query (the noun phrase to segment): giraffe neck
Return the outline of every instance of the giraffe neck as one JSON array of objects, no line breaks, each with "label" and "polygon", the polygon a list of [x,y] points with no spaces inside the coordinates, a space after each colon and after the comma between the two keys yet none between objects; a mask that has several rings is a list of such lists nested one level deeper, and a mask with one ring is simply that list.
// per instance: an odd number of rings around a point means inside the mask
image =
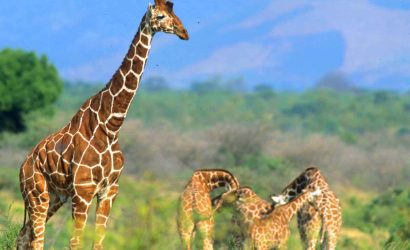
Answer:
[{"label": "giraffe neck", "polygon": [[227,171],[223,170],[200,170],[196,172],[207,186],[210,191],[220,187],[227,187],[230,189],[235,189],[239,187],[238,181],[236,179],[232,174]]},{"label": "giraffe neck", "polygon": [[227,172],[223,171],[216,171],[214,172],[210,172],[208,176],[208,186],[210,190],[213,190],[220,187],[226,187],[230,189],[235,189],[239,187],[238,183],[235,177],[231,174]]},{"label": "giraffe neck", "polygon": [[108,133],[116,135],[123,123],[126,116],[127,112],[139,86],[140,82],[146,63],[150,49],[152,39],[155,33],[154,33],[146,20],[146,16],[145,14],[141,21],[138,31],[134,37],[127,53],[120,67],[119,67],[103,90],[102,90],[90,100],[91,107],[98,111],[99,122],[105,124]]},{"label": "giraffe neck", "polygon": [[285,221],[290,221],[293,217],[302,207],[312,196],[310,192],[307,191],[288,203],[284,205],[277,207],[278,210],[275,209],[274,211],[282,211],[282,216],[284,217]]},{"label": "giraffe neck", "polygon": [[268,202],[258,196],[253,190],[249,189],[245,189],[243,190],[239,190],[243,192],[239,195],[242,199],[241,203],[240,201],[238,207],[242,214],[246,217],[246,215],[250,213],[250,215],[251,213],[253,218],[257,218],[259,219],[270,214],[274,209],[274,204]]},{"label": "giraffe neck", "polygon": [[318,169],[314,168],[308,168],[286,187],[284,189],[280,194],[284,197],[284,201],[287,202],[291,201],[301,194],[308,186],[313,186],[317,180],[320,175],[320,173]]}]

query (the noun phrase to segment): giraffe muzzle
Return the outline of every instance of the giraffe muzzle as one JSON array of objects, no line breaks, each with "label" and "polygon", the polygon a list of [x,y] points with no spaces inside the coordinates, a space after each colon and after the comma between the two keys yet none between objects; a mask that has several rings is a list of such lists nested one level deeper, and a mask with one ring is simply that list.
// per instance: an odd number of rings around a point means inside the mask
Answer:
[{"label": "giraffe muzzle", "polygon": [[185,40],[189,40],[189,35],[186,29],[180,29],[182,30],[178,30],[176,33],[176,34],[180,39]]}]

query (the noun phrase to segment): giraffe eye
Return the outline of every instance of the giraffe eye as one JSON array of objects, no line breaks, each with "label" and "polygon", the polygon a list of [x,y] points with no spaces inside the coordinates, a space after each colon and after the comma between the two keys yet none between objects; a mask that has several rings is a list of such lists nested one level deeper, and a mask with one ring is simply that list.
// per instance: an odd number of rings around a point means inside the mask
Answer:
[{"label": "giraffe eye", "polygon": [[165,16],[164,15],[160,15],[156,17],[157,20],[161,20],[165,18]]}]

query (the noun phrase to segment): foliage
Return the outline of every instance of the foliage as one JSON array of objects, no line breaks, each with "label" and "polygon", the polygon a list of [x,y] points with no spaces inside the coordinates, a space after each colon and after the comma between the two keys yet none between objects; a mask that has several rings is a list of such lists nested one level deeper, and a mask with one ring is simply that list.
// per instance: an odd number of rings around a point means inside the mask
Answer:
[{"label": "foliage", "polygon": [[[375,227],[379,228],[382,227],[390,230],[390,237],[386,244],[389,244],[396,241],[404,241],[410,239],[410,221],[407,219],[410,214],[410,189],[396,188],[396,189],[383,193],[374,199],[368,206],[364,215],[365,220]],[[375,228],[371,228],[372,231]]]},{"label": "foliage", "polygon": [[144,90],[151,92],[155,92],[167,90],[170,88],[165,78],[161,77],[151,77],[149,78],[148,78],[141,83],[141,88]]},{"label": "foliage", "polygon": [[[221,85],[220,80],[216,80],[200,83],[202,90],[194,88],[192,91],[176,90],[171,89],[155,92],[140,90],[129,112],[128,117],[137,118],[148,124],[168,124],[178,128],[189,129],[202,129],[216,124],[231,123],[249,124],[260,123],[286,131],[302,131],[306,133],[318,132],[331,135],[336,135],[346,142],[352,144],[357,143],[357,137],[367,133],[378,132],[385,132],[399,136],[408,135],[410,130],[410,95],[384,91],[371,92],[367,91],[337,91],[330,89],[320,89],[299,93],[280,92],[276,93],[262,85],[253,92],[227,91],[227,87],[213,87]],[[76,111],[83,101],[98,90],[95,85],[68,85],[67,90],[58,103],[57,107],[64,107],[65,111]]]},{"label": "foliage", "polygon": [[[408,246],[409,230],[408,217],[409,199],[408,180],[410,176],[408,149],[410,145],[410,95],[387,92],[346,91],[336,92],[328,88],[298,93],[274,92],[265,86],[259,86],[254,92],[232,91],[221,89],[210,91],[192,91],[164,89],[158,92],[140,90],[121,132],[120,140],[126,159],[125,171],[120,180],[120,193],[112,210],[106,242],[106,249],[178,249],[180,245],[175,223],[175,214],[178,195],[194,169],[215,167],[228,169],[238,177],[242,185],[252,186],[260,196],[266,198],[274,192],[278,192],[301,171],[311,163],[320,167],[341,200],[343,211],[343,228],[339,249],[404,249]],[[51,119],[39,114],[39,120],[29,121],[27,131],[17,135],[4,133],[0,139],[0,166],[9,158],[23,159],[28,149],[34,146],[40,138],[63,126],[85,100],[100,89],[102,85],[86,85],[82,83],[66,83],[65,91],[56,104],[58,114]],[[6,164],[12,168],[0,167],[0,210],[5,212],[13,201],[12,215],[0,221],[0,230],[8,228],[9,241],[1,238],[0,242],[12,242],[17,232],[12,225],[22,220],[23,206],[18,184],[17,164]],[[47,226],[46,239],[46,249],[62,249],[67,246],[72,228],[70,209],[66,206],[62,208]],[[229,250],[230,217],[231,213],[228,208],[217,215],[216,247]],[[289,249],[301,249],[300,241],[293,221]],[[86,246],[90,245],[93,228],[89,226],[86,236]],[[403,186],[380,194],[374,193],[392,186]],[[94,219],[91,214],[89,223]]]},{"label": "foliage", "polygon": [[[173,176],[169,176],[160,179],[147,172],[141,174],[137,177],[124,174],[120,180],[120,193],[114,204],[110,217],[105,244],[106,249],[180,249],[180,243],[176,227],[176,207],[179,195],[192,171],[182,171]],[[406,246],[406,238],[389,240],[394,236],[401,235],[399,220],[405,223],[409,209],[407,196],[409,192],[404,189],[397,189],[380,195],[376,195],[346,188],[337,194],[342,200],[343,218],[344,222],[341,236],[338,244],[340,249],[403,249],[396,246]],[[295,175],[285,171],[289,168],[283,160],[265,159],[272,167],[269,172],[263,165],[255,166],[259,171],[246,167],[236,167],[229,170],[237,176],[242,185],[251,185],[261,197],[266,199],[272,191],[272,185],[282,179],[288,179]],[[3,186],[0,190],[0,211],[9,211],[0,215],[0,249],[8,249],[14,245],[23,215],[22,204],[22,199],[7,195],[14,190],[16,185],[10,189]],[[45,249],[64,249],[67,245],[73,229],[69,204],[67,204],[50,220],[46,228]],[[216,214],[215,239],[215,246],[219,249],[230,249],[232,242],[232,233],[238,229],[231,225],[232,207],[225,207]],[[95,207],[91,208],[84,239],[84,247],[89,249],[94,231],[93,225]],[[295,218],[291,224],[291,235],[288,245],[289,249],[302,249],[297,230]],[[17,170],[1,167],[0,171],[1,179],[17,175]],[[376,217],[370,220],[365,215],[375,213]],[[387,218],[378,221],[379,216]]]},{"label": "foliage", "polygon": [[25,124],[24,120],[25,116],[33,111],[46,108],[56,101],[62,89],[62,85],[55,67],[50,63],[45,55],[39,57],[33,52],[27,52],[20,50],[5,49],[0,52],[0,132],[7,131],[19,132],[25,129]]},{"label": "foliage", "polygon": [[[12,205],[10,205],[8,209],[9,210],[0,210],[0,249],[11,249],[15,248],[15,244],[16,240],[15,240],[20,230],[20,226],[16,224],[12,221],[11,210]],[[3,215],[2,211],[7,211],[7,213]]]}]

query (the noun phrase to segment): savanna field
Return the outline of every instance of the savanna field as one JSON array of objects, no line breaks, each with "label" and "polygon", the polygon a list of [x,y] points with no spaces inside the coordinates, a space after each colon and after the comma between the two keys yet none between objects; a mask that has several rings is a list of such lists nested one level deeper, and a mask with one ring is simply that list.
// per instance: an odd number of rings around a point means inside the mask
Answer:
[{"label": "savanna field", "polygon": [[[105,244],[106,249],[177,249],[181,247],[176,227],[176,207],[179,194],[195,169],[202,168],[223,168],[232,172],[242,184],[252,186],[260,196],[268,200],[270,194],[279,192],[304,169],[311,165],[319,167],[340,199],[343,212],[343,228],[337,249],[410,249],[410,93],[402,93],[322,86],[303,92],[276,92],[262,85],[251,91],[236,90],[235,79],[226,82],[216,78],[207,81],[194,83],[190,89],[174,90],[158,84],[158,79],[149,79],[142,83],[143,88],[138,92],[120,135],[121,146],[127,162],[120,180],[120,192],[110,216]],[[0,249],[12,249],[17,235],[22,225],[24,208],[18,184],[18,170],[25,156],[42,137],[64,126],[83,101],[100,89],[103,85],[83,83],[65,83],[63,90],[53,105],[24,115],[25,130],[19,133],[4,131],[0,133]],[[67,203],[47,224],[45,249],[67,249],[72,227],[70,207]],[[232,227],[230,223],[231,208],[225,207],[216,217],[215,249],[230,249]],[[290,249],[302,249],[294,218],[291,225],[292,232],[288,245]],[[91,209],[88,229],[85,236],[85,246],[91,245],[95,209]]]}]

